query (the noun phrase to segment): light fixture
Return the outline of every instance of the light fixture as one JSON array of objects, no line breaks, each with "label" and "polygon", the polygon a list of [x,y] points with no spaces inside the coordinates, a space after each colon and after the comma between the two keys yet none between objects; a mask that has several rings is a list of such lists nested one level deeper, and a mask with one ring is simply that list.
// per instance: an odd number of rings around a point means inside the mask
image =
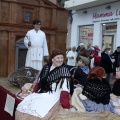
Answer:
[{"label": "light fixture", "polygon": [[76,12],[76,10],[72,10],[72,14],[75,14]]},{"label": "light fixture", "polygon": [[103,24],[104,27],[106,24]]},{"label": "light fixture", "polygon": [[109,4],[107,7],[106,5],[106,9],[109,9],[107,10],[111,9],[111,7]]},{"label": "light fixture", "polygon": [[86,14],[87,14],[87,10],[84,10],[83,13]]}]

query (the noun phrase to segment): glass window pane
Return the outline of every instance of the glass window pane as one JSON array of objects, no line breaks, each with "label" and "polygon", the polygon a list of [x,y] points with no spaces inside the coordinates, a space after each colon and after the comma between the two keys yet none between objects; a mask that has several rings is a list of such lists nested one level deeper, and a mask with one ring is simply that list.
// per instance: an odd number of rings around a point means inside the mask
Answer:
[{"label": "glass window pane", "polygon": [[91,43],[92,46],[93,40],[93,32],[94,26],[92,25],[88,25],[90,26],[80,26],[79,40],[79,43],[82,42],[85,44],[85,48],[89,42],[90,43]]}]

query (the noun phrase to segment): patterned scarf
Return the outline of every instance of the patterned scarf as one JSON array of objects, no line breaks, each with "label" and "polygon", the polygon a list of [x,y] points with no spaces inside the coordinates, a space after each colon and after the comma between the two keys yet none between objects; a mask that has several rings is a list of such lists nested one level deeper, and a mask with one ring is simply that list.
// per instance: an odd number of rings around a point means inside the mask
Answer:
[{"label": "patterned scarf", "polygon": [[87,66],[80,66],[80,67],[84,73],[88,74],[89,72],[89,67]]},{"label": "patterned scarf", "polygon": [[64,64],[59,67],[57,67],[50,71],[51,65],[52,64],[48,64],[44,66],[42,70],[40,75],[39,88],[37,91],[39,93],[42,91],[40,90],[47,92],[49,91],[52,92],[52,84],[55,83],[56,83],[56,89],[58,85],[61,80],[60,87],[61,89],[63,84],[64,82],[65,77],[67,81],[67,86],[68,90],[70,85],[70,88],[71,92],[73,91],[72,89],[72,85],[71,74],[69,70],[66,66],[65,64]]}]

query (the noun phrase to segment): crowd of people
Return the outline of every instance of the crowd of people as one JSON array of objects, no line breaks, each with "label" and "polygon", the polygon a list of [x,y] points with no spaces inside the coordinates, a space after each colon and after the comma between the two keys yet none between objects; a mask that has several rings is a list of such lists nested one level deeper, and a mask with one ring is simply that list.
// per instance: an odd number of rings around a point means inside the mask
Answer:
[{"label": "crowd of people", "polygon": [[[58,111],[62,108],[66,110],[71,110],[82,112],[91,112],[108,111],[118,115],[120,115],[120,71],[116,71],[116,67],[118,67],[120,62],[120,47],[117,47],[117,51],[111,54],[111,49],[107,48],[101,53],[101,57],[99,56],[100,50],[98,46],[96,45],[91,48],[91,44],[89,43],[86,49],[84,43],[80,43],[77,49],[74,45],[72,48],[69,47],[66,52],[66,57],[64,57],[63,51],[59,49],[55,49],[51,51],[48,59],[48,50],[46,47],[46,43],[45,34],[42,33],[42,42],[40,46],[42,49],[39,50],[39,46],[36,38],[36,45],[32,40],[35,34],[40,33],[39,28],[40,21],[38,21],[32,24],[38,27],[37,33],[35,30],[28,32],[25,38],[25,43],[28,48],[27,60],[30,56],[29,60],[36,62],[42,62],[39,66],[40,70],[34,82],[34,86],[32,89],[32,94],[28,94],[17,106],[15,116],[15,120],[26,120],[30,118],[37,120],[43,120],[43,119],[47,120],[51,118],[56,115]],[[33,54],[37,56],[42,52],[42,56],[36,57],[31,58]],[[29,62],[29,66],[34,64]],[[44,65],[42,61],[44,57]],[[43,57],[39,60],[37,59]],[[115,62],[117,58],[117,63]],[[114,77],[116,78],[114,81]],[[47,50],[47,52],[44,51]],[[34,52],[37,51],[37,53]]]}]

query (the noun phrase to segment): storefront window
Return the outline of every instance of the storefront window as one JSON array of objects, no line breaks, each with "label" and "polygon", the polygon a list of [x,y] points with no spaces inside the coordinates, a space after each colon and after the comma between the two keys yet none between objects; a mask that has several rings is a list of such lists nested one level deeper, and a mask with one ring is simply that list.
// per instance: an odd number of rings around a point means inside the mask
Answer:
[{"label": "storefront window", "polygon": [[103,52],[105,48],[112,48],[110,49],[114,51],[116,48],[113,46],[115,46],[116,34],[117,27],[117,23],[106,23],[102,24],[102,31],[103,35],[102,40],[102,50]]},{"label": "storefront window", "polygon": [[89,42],[90,43],[91,43],[92,46],[93,40],[93,27],[95,26],[91,25],[87,25],[89,26],[80,26],[79,30],[80,28],[79,39],[79,43],[82,42],[85,44],[85,48]]}]

